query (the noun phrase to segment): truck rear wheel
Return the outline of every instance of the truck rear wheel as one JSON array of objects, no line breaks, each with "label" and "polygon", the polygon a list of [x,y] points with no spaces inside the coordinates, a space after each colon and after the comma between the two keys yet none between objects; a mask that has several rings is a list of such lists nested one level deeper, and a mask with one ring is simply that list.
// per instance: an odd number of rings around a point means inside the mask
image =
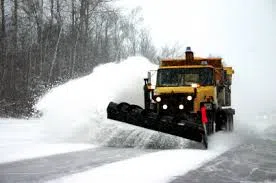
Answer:
[{"label": "truck rear wheel", "polygon": [[225,113],[221,112],[223,111],[218,111],[216,114],[215,125],[216,123],[215,130],[217,132],[223,130],[223,126],[225,125],[225,120],[226,116],[225,118]]},{"label": "truck rear wheel", "polygon": [[226,114],[225,126],[225,130],[230,132],[233,131],[233,127],[234,129],[233,124],[233,114]]},{"label": "truck rear wheel", "polygon": [[207,122],[207,127],[208,135],[209,135],[213,134],[215,129],[214,126],[216,118],[215,113],[213,112],[209,115],[208,124]]},{"label": "truck rear wheel", "polygon": [[234,127],[233,122],[233,114],[228,114],[227,117],[228,131],[231,131],[229,132],[233,131]]}]

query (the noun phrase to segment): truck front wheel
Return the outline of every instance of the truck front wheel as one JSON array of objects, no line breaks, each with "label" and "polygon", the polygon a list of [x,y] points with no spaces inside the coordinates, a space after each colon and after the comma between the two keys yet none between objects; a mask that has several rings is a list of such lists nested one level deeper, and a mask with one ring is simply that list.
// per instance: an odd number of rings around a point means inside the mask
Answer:
[{"label": "truck front wheel", "polygon": [[208,149],[208,138],[207,134],[204,134],[202,138],[203,142],[202,142],[205,148]]}]

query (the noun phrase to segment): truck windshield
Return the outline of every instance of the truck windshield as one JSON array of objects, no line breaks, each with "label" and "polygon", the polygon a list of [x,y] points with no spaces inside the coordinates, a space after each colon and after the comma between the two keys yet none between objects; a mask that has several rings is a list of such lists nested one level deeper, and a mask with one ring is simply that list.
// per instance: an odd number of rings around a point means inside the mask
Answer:
[{"label": "truck windshield", "polygon": [[195,83],[199,84],[203,86],[209,85],[213,85],[214,83],[213,70],[212,68],[184,68],[178,69],[160,69],[158,70],[157,79],[157,86],[172,86],[170,87],[177,86],[191,86],[191,84]]}]

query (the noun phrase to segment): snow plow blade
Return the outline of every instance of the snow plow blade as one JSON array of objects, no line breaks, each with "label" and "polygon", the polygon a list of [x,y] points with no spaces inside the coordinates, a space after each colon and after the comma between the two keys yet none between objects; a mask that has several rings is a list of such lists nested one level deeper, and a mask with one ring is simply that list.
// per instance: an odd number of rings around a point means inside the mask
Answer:
[{"label": "snow plow blade", "polygon": [[202,125],[190,120],[183,118],[176,117],[165,115],[159,115],[156,113],[142,108],[136,105],[131,105],[127,103],[122,103],[118,104],[110,102],[107,108],[107,118],[110,119],[130,124],[148,129],[161,132],[172,135],[199,142],[202,142],[205,135],[204,130]]}]

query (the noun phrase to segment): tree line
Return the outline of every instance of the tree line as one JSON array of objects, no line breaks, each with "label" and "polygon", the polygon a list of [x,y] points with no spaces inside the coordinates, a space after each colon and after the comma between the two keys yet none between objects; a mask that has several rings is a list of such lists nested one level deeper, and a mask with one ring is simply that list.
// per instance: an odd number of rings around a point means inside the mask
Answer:
[{"label": "tree line", "polygon": [[97,64],[121,60],[134,55],[142,55],[153,61],[156,61],[157,56],[171,56],[179,53],[180,47],[172,47],[165,46],[159,51],[154,45],[148,30],[143,25],[143,19],[140,13],[140,9],[136,8],[127,14],[124,13],[113,5],[116,0],[0,0],[1,13],[0,38],[0,116],[4,115],[17,117],[23,115],[27,115],[32,113],[32,107],[38,96],[53,86],[71,79],[89,74]]}]

